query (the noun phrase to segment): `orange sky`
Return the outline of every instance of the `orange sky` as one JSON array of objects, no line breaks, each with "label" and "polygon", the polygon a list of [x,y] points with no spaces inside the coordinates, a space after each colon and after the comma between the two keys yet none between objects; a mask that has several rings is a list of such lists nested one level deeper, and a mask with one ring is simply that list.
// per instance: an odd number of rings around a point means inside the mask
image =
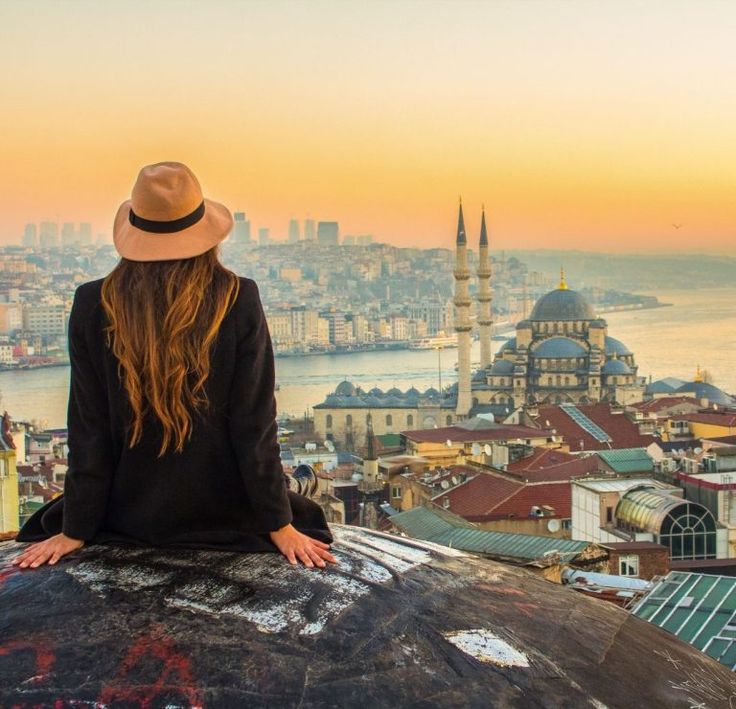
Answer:
[{"label": "orange sky", "polygon": [[462,193],[470,235],[478,228],[480,204],[486,203],[495,248],[572,248],[610,251],[659,250],[736,253],[736,3],[626,0],[609,2],[226,2],[52,2],[4,0],[0,5],[2,79],[0,121],[0,242],[18,243],[24,223],[48,218],[92,221],[95,232],[109,232],[116,206],[127,197],[140,165],[161,160],[183,160],[197,172],[207,195],[249,215],[255,227],[269,226],[277,239],[285,235],[289,217],[339,220],[342,233],[367,233],[396,245],[452,245],[457,195]]}]

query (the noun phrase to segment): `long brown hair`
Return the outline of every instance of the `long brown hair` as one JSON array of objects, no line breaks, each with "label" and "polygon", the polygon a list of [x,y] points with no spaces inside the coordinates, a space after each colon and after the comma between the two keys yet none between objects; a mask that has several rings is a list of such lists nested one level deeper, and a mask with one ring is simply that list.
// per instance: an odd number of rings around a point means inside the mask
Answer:
[{"label": "long brown hair", "polygon": [[193,431],[192,413],[206,409],[209,404],[204,386],[210,372],[210,349],[224,318],[235,301],[239,288],[239,277],[220,264],[216,247],[196,257],[177,260],[138,262],[123,258],[104,280],[102,287],[102,303],[109,322],[105,329],[108,345],[119,362],[118,370],[132,410],[129,446],[134,447],[142,437],[144,416],[149,412],[157,417],[164,429],[159,458],[172,446],[180,453]]}]

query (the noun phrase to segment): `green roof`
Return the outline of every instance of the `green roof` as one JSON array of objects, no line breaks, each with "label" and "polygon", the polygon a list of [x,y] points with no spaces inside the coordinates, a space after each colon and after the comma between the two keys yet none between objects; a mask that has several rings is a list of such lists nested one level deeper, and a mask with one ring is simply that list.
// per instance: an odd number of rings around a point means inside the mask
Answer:
[{"label": "green roof", "polygon": [[602,459],[617,473],[653,472],[654,468],[653,461],[644,448],[631,448],[627,449],[607,450],[596,451],[597,455]]},{"label": "green roof", "polygon": [[400,434],[394,433],[379,434],[375,437],[380,441],[382,447],[387,448],[398,447],[401,445]]},{"label": "green roof", "polygon": [[537,560],[546,555],[554,553],[571,558],[576,556],[590,546],[590,542],[531,535],[488,531],[476,527],[462,518],[442,510],[417,507],[390,517],[390,521],[398,528],[409,536],[465,551],[483,554],[490,557],[526,563]]},{"label": "green roof", "polygon": [[650,590],[632,610],[633,614],[667,631],[688,643],[730,668],[736,670],[736,585],[736,578],[732,577],[674,571],[670,573]]}]

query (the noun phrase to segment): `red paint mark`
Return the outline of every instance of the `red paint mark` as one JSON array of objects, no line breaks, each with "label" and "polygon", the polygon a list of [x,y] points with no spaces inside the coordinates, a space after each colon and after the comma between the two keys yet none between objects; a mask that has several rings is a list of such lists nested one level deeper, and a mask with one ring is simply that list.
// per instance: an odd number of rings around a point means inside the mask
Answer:
[{"label": "red paint mark", "polygon": [[505,587],[492,587],[495,592],[505,595],[526,596],[526,593],[516,588],[510,587]]},{"label": "red paint mark", "polygon": [[538,604],[532,603],[516,602],[512,604],[515,608],[529,617],[533,617],[535,611],[539,608]]},{"label": "red paint mark", "polygon": [[24,652],[29,651],[35,654],[35,667],[33,676],[27,681],[36,684],[47,678],[56,659],[54,652],[44,644],[46,643],[39,639],[24,639],[22,640],[12,640],[0,646],[0,656],[7,656],[17,652]]},{"label": "red paint mark", "polygon": [[9,567],[0,571],[0,587],[1,589],[7,579],[19,573],[19,570],[15,567]]},{"label": "red paint mark", "polygon": [[[97,701],[105,706],[114,702],[131,702],[136,704],[142,709],[150,709],[156,699],[165,694],[174,694],[185,697],[192,709],[203,707],[201,693],[194,684],[190,658],[177,651],[172,640],[159,625],[155,625],[148,634],[141,637],[131,646],[113,681],[103,689]],[[129,674],[147,657],[155,658],[163,663],[159,676],[153,684],[141,685],[127,681]]]}]

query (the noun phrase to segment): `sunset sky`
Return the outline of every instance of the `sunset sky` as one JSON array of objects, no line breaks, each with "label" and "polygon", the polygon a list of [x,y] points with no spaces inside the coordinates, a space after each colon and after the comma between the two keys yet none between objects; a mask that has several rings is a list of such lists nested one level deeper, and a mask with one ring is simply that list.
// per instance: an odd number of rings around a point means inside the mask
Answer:
[{"label": "sunset sky", "polygon": [[471,241],[478,229],[481,203],[485,202],[493,248],[564,248],[609,251],[704,251],[736,255],[736,3],[727,1],[442,2],[320,1],[78,1],[0,0],[0,243],[18,243],[25,222],[91,220],[94,232],[109,234],[116,207],[127,198],[140,166],[165,159],[186,162],[199,177],[207,196],[247,213],[255,228],[269,226],[275,239],[285,237],[289,217],[339,220],[342,234],[372,233],[376,239],[398,245],[451,246],[458,195],[462,194]]}]

